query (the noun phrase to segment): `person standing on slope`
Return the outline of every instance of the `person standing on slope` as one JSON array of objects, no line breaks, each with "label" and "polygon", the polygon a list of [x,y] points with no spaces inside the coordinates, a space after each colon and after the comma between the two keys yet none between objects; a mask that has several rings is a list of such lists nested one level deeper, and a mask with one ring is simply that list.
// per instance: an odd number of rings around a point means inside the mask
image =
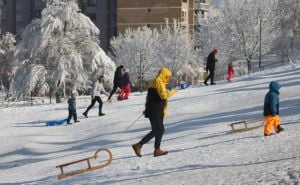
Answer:
[{"label": "person standing on slope", "polygon": [[91,94],[92,94],[92,98],[91,103],[87,109],[83,114],[87,119],[88,115],[88,111],[95,105],[96,101],[99,103],[99,111],[98,115],[100,116],[104,116],[105,115],[102,111],[102,107],[103,103],[100,96],[101,93],[106,94],[104,95],[109,96],[109,93],[106,92],[103,86],[104,80],[105,79],[103,75],[102,74],[94,84],[93,90]]},{"label": "person standing on slope", "polygon": [[232,61],[228,63],[228,69],[227,73],[228,77],[227,78],[229,83],[232,82],[234,73],[233,62]]},{"label": "person standing on slope", "polygon": [[138,143],[132,145],[133,150],[138,157],[141,157],[141,150],[142,146],[148,142],[155,136],[154,153],[154,157],[165,155],[169,152],[160,149],[161,141],[164,132],[164,127],[163,120],[166,115],[167,103],[169,97],[176,93],[176,89],[167,90],[166,86],[167,86],[172,75],[171,71],[167,68],[163,66],[158,73],[158,74],[154,80],[150,81],[148,86],[148,90],[144,113],[146,118],[149,118],[152,130]]},{"label": "person standing on slope", "polygon": [[268,136],[272,135],[272,127],[274,127],[275,132],[278,133],[284,130],[280,125],[279,108],[279,90],[281,87],[281,86],[278,82],[274,81],[272,81],[269,86],[269,92],[266,94],[264,102],[264,111],[265,121],[264,132],[264,136]]},{"label": "person standing on slope", "polygon": [[208,85],[207,82],[210,78],[211,79],[211,83],[209,84],[214,85],[215,85],[214,80],[215,67],[215,63],[218,62],[218,61],[215,56],[218,52],[219,51],[215,48],[208,56],[207,61],[206,68],[206,72],[207,74],[209,70],[209,75],[207,77],[204,82],[205,85]]},{"label": "person standing on slope", "polygon": [[123,68],[123,74],[121,78],[121,90],[118,97],[119,102],[121,100],[127,100],[129,96],[129,95],[131,92],[130,83],[131,85],[129,74],[129,69],[127,68]]},{"label": "person standing on slope", "polygon": [[124,67],[123,65],[119,65],[121,66],[117,67],[116,71],[115,71],[113,83],[113,87],[112,91],[111,91],[107,101],[109,101],[110,103],[111,99],[111,98],[116,91],[118,87],[121,89],[122,82],[121,81],[122,75],[122,71]]}]

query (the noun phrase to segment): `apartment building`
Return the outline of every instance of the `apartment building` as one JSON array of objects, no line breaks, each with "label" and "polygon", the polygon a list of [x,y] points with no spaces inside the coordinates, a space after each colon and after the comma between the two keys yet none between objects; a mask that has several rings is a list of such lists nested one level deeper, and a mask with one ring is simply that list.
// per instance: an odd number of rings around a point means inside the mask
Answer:
[{"label": "apartment building", "polygon": [[201,30],[203,33],[203,26],[207,24],[207,17],[209,12],[212,5],[212,1],[210,0],[195,0],[195,5],[194,12],[195,18],[194,27],[195,35],[194,42],[195,40],[194,47],[195,49],[200,50],[203,48],[203,44],[201,44],[203,34],[200,34]]},{"label": "apartment building", "polygon": [[[178,19],[182,27],[186,27],[190,28],[190,29],[193,34],[194,24],[194,0],[118,0],[117,9],[117,27],[118,33],[124,33],[127,28],[135,28],[145,26],[152,28],[159,28],[164,24],[167,17],[169,20]],[[171,25],[172,21],[169,21]]]},{"label": "apartment building", "polygon": [[1,32],[0,34],[4,34],[5,32],[9,32],[14,34],[18,34],[30,23],[32,19],[40,17],[42,9],[45,7],[45,2],[41,0],[0,0],[1,10]]},{"label": "apartment building", "polygon": [[[0,9],[1,17],[0,22],[1,30],[0,35],[6,32],[9,32],[17,35],[21,33],[24,28],[35,18],[40,18],[42,10],[46,7],[46,0],[0,0]],[[78,0],[79,7],[83,13],[90,17],[90,18],[100,30],[100,40],[101,46],[104,51],[107,51],[109,47],[109,42],[112,37],[116,35],[117,30],[116,21],[116,15],[117,11],[116,7],[117,0]]]},{"label": "apartment building", "polygon": [[116,17],[117,19],[117,0],[78,0],[79,6],[83,13],[89,17],[100,30],[100,38],[101,46],[104,51],[108,51],[110,42],[110,39],[117,34]]}]

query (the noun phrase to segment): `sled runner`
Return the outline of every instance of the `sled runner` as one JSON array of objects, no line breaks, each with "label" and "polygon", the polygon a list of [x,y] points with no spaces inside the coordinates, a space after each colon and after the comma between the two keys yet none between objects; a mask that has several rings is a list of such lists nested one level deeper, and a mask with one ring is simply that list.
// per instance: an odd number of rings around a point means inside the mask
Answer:
[{"label": "sled runner", "polygon": [[[112,161],[112,153],[106,148],[102,148],[96,151],[94,156],[92,157],[86,158],[68,163],[63,164],[56,166],[56,168],[60,168],[61,173],[62,174],[58,175],[58,179],[62,179],[67,177],[77,175],[85,172],[92,171],[98,169],[100,169],[106,167],[110,165]],[[109,158],[107,162],[96,166],[92,166],[91,164],[91,160],[94,160],[98,158],[98,153],[103,151],[107,152],[109,154]],[[79,163],[83,162],[86,161],[88,166],[87,168],[78,170],[77,171],[73,171],[66,173],[64,173],[64,167]]]},{"label": "sled runner", "polygon": [[232,133],[244,132],[256,129],[262,127],[264,124],[264,120],[262,119],[258,119],[254,120],[246,120],[238,122],[235,122],[228,125],[231,126],[231,133],[234,134]]}]

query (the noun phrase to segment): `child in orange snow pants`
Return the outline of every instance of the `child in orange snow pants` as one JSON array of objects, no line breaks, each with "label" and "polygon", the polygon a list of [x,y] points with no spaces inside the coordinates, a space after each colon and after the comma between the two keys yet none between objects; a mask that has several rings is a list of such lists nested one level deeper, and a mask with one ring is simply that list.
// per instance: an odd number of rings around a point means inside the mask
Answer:
[{"label": "child in orange snow pants", "polygon": [[279,131],[279,129],[278,129],[280,126],[280,119],[279,115],[274,116],[274,117],[270,115],[265,117],[265,121],[264,134],[268,136],[271,135],[272,131],[272,127],[273,127],[275,132],[278,133]]},{"label": "child in orange snow pants", "polygon": [[284,130],[283,129],[280,125],[279,110],[279,90],[281,87],[281,86],[278,82],[274,81],[272,81],[269,86],[269,92],[266,94],[264,104],[265,128],[264,126],[264,136],[268,136],[272,135],[272,127],[274,127],[274,131],[277,133],[278,133]]}]

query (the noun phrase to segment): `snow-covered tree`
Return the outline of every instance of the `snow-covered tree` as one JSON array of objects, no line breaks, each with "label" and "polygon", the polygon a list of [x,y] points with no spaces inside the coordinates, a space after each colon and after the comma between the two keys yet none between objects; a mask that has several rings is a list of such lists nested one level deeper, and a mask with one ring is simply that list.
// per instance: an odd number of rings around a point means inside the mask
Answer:
[{"label": "snow-covered tree", "polygon": [[156,50],[158,57],[158,59],[162,65],[163,66],[167,66],[171,71],[175,73],[183,66],[184,62],[188,61],[193,60],[196,58],[194,54],[194,53],[191,36],[188,29],[187,28],[183,28],[176,20],[173,20],[173,24],[169,25],[168,20],[167,20],[165,25],[161,28],[158,43]]},{"label": "snow-covered tree", "polygon": [[167,23],[161,28],[157,30],[146,27],[138,28],[134,30],[132,29],[127,29],[125,33],[120,35],[112,40],[111,43],[112,56],[114,56],[116,63],[124,65],[130,69],[131,77],[132,81],[139,81],[141,75],[146,80],[153,78],[156,74],[158,69],[163,66],[169,67],[175,74],[179,70],[186,61],[194,60],[195,56],[193,51],[191,38],[187,29],[183,29],[175,20],[171,26]]},{"label": "snow-covered tree", "polygon": [[0,85],[2,85],[5,87],[3,88],[9,89],[10,81],[12,73],[13,61],[14,54],[15,50],[15,46],[16,42],[14,35],[13,35],[10,33],[5,33],[0,40]]},{"label": "snow-covered tree", "polygon": [[261,50],[263,54],[269,51],[272,47],[272,43],[278,34],[278,22],[277,15],[278,0],[225,0],[219,3],[219,8],[220,14],[209,20],[208,25],[208,40],[214,40],[219,39],[221,42],[221,47],[227,55],[225,58],[238,57],[242,57],[247,60],[248,72],[251,73],[251,62],[253,57],[259,55],[260,38],[262,38]]},{"label": "snow-covered tree", "polygon": [[99,46],[99,29],[94,25],[90,19],[80,12],[78,5],[76,0],[48,0],[46,7],[42,12],[41,19],[34,19],[31,24],[27,26],[21,36],[21,42],[17,45],[16,52],[16,67],[14,73],[14,78],[12,90],[15,92],[17,97],[23,94],[38,93],[47,92],[59,94],[63,96],[74,90],[81,92],[87,92],[90,86],[92,81],[96,79],[99,74],[105,75],[107,79],[112,80],[115,68],[115,65]]},{"label": "snow-covered tree", "polygon": [[277,40],[277,44],[276,46],[283,50],[283,53],[286,53],[290,62],[291,61],[295,60],[298,56],[300,56],[300,7],[300,1],[298,0],[286,0],[284,1],[279,1],[278,12],[279,12],[279,16],[281,16],[281,34],[279,38]]},{"label": "snow-covered tree", "polygon": [[157,42],[157,31],[151,29],[147,27],[142,27],[135,30],[131,29],[127,29],[124,34],[121,34],[117,37],[112,39],[111,44],[111,48],[113,52],[114,58],[117,64],[121,65],[125,65],[130,71],[132,81],[140,79],[140,75],[143,78],[148,79],[152,77],[155,69],[158,64],[155,64],[154,61],[156,61],[156,57],[154,44]]}]

